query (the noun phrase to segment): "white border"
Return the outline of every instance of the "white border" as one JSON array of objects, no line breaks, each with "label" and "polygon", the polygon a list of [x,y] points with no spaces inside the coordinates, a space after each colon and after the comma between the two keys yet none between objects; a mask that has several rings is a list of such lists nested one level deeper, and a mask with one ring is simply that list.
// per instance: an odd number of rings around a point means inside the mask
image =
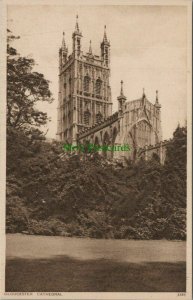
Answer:
[{"label": "white border", "polygon": [[[0,70],[1,74],[0,95],[1,102],[0,111],[0,182],[0,189],[2,201],[0,207],[0,232],[1,242],[0,247],[1,253],[0,270],[1,278],[0,283],[1,299],[85,299],[141,299],[145,300],[156,299],[164,299],[171,300],[180,297],[188,300],[192,299],[192,215],[192,205],[191,201],[192,197],[192,143],[191,145],[192,137],[192,83],[192,4],[191,0],[130,0],[78,0],[71,1],[63,0],[33,0],[29,1],[25,0],[0,0],[0,32],[1,36],[0,61]],[[188,143],[187,154],[188,160],[187,167],[187,291],[185,296],[179,296],[180,293],[135,293],[131,292],[117,293],[116,292],[110,293],[61,293],[62,296],[50,296],[46,295],[40,296],[35,292],[30,296],[25,295],[12,296],[14,295],[5,295],[4,290],[5,292],[5,192],[6,160],[6,118],[6,57],[6,13],[6,5],[42,5],[44,4],[55,5],[138,5],[168,5],[187,6],[188,10],[187,37],[188,45],[187,49],[188,53],[187,68],[187,88],[188,114],[187,118],[188,134]]]}]

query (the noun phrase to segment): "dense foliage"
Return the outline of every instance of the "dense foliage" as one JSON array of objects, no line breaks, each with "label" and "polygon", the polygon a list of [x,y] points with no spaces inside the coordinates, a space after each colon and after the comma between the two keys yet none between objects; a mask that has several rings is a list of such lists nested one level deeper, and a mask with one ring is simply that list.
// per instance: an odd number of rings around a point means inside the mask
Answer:
[{"label": "dense foliage", "polygon": [[15,40],[20,38],[13,35],[9,29],[8,32],[7,55],[7,125],[17,128],[28,128],[32,126],[36,126],[45,125],[48,120],[47,114],[38,110],[37,103],[43,101],[52,102],[51,93],[49,89],[49,81],[45,79],[43,74],[33,71],[35,63],[33,59],[29,57],[22,57],[12,45]]},{"label": "dense foliage", "polygon": [[178,127],[174,134],[174,138],[168,146],[166,163],[163,167],[157,160],[143,161],[123,167],[109,163],[97,155],[64,155],[61,144],[56,142],[50,143],[40,140],[14,129],[8,130],[7,151],[7,232],[19,232],[26,231],[32,234],[61,235],[68,236],[85,236],[99,238],[123,238],[146,239],[159,239],[163,238],[174,239],[185,239],[186,225],[186,128]]}]

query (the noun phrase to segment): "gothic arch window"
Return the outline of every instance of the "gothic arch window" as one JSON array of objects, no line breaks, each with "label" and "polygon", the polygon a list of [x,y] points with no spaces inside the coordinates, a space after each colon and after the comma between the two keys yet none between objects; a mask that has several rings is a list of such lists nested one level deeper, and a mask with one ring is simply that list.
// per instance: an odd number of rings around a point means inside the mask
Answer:
[{"label": "gothic arch window", "polygon": [[87,74],[84,78],[84,90],[85,92],[89,92],[90,78]]},{"label": "gothic arch window", "polygon": [[118,131],[116,127],[114,127],[112,135],[112,144],[114,144],[118,133]]},{"label": "gothic arch window", "polygon": [[95,145],[99,146],[100,145],[99,140],[99,139],[96,135],[94,142]]},{"label": "gothic arch window", "polygon": [[90,123],[90,111],[87,109],[84,113],[84,123],[85,125],[89,125]]},{"label": "gothic arch window", "polygon": [[101,96],[102,84],[102,82],[100,78],[96,80],[96,82],[95,91],[97,96]]},{"label": "gothic arch window", "polygon": [[96,123],[98,123],[102,121],[103,117],[101,113],[102,112],[98,112],[96,115]]}]

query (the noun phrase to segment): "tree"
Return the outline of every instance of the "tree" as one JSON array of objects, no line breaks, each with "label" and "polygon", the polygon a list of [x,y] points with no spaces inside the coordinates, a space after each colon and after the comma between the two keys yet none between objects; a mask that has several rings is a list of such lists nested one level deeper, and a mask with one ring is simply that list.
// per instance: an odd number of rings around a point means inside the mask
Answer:
[{"label": "tree", "polygon": [[180,127],[178,124],[178,126],[174,132],[173,136],[173,140],[171,144],[170,142],[167,147],[167,151],[166,162],[165,161],[166,166],[171,167],[171,166],[181,170],[182,171],[184,171],[184,175],[186,175],[187,154],[187,127]]},{"label": "tree", "polygon": [[8,30],[7,49],[7,125],[13,127],[17,129],[26,129],[30,127],[38,127],[45,124],[49,120],[47,114],[38,110],[36,104],[40,101],[46,101],[50,104],[53,100],[49,87],[49,81],[45,79],[43,74],[32,71],[35,64],[33,58],[23,57],[18,53],[16,49],[11,46],[11,43],[16,39],[20,38],[13,35],[10,30]]}]

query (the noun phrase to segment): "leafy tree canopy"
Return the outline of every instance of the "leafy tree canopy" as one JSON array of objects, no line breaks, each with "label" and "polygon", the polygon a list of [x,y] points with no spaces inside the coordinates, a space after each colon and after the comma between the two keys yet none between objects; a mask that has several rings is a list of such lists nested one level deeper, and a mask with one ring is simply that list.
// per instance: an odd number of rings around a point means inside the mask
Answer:
[{"label": "leafy tree canopy", "polygon": [[51,103],[53,100],[49,87],[49,81],[45,79],[43,74],[33,71],[35,63],[33,59],[28,57],[22,57],[12,45],[15,40],[20,38],[13,35],[10,30],[8,30],[7,47],[7,125],[16,128],[21,129],[25,129],[31,127],[38,127],[46,124],[49,119],[46,113],[42,112],[38,109],[36,104],[41,101]]}]

